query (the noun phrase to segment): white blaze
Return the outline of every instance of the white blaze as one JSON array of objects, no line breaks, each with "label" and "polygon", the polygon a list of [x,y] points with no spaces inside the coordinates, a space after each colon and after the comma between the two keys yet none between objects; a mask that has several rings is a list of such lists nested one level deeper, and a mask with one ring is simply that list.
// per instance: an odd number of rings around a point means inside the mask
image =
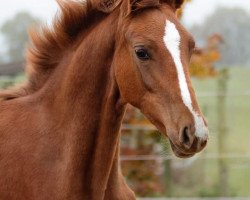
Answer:
[{"label": "white blaze", "polygon": [[194,118],[195,124],[196,133],[194,134],[198,137],[203,138],[207,138],[208,132],[208,130],[201,116],[193,109],[191,96],[190,93],[187,83],[186,78],[181,60],[181,56],[180,47],[181,38],[180,34],[175,25],[175,24],[167,20],[166,23],[165,30],[165,34],[163,39],[165,44],[173,59],[177,70],[178,77],[180,90],[181,92],[182,99],[187,108],[189,109],[192,114]]}]

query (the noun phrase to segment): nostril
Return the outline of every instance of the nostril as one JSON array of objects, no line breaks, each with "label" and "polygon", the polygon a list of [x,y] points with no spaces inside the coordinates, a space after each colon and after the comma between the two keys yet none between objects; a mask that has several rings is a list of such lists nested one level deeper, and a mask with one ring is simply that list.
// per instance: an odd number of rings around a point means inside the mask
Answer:
[{"label": "nostril", "polygon": [[191,131],[187,126],[183,128],[180,134],[180,141],[185,147],[189,149],[190,148],[191,148],[193,142],[193,138],[195,137],[192,137],[191,132]]},{"label": "nostril", "polygon": [[183,136],[182,134],[183,139],[183,143],[188,144],[190,143],[190,140],[188,132],[188,130],[189,132],[188,127],[185,127],[183,130]]}]

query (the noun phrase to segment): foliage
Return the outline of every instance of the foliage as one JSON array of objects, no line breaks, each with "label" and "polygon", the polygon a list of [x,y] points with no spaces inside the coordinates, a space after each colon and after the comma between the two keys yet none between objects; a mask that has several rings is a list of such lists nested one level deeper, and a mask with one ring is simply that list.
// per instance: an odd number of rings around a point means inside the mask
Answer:
[{"label": "foliage", "polygon": [[20,61],[24,60],[24,52],[25,46],[28,40],[28,38],[27,29],[32,25],[36,24],[40,21],[39,20],[28,13],[24,12],[20,12],[14,16],[14,18],[9,20],[4,23],[0,30],[5,40],[5,42],[7,46],[7,52],[8,62]]}]

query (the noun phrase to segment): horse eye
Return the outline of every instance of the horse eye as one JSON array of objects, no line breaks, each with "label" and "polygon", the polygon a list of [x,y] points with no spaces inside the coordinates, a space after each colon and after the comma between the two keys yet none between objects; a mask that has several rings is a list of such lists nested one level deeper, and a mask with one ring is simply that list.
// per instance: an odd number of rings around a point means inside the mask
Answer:
[{"label": "horse eye", "polygon": [[140,60],[145,60],[143,61],[148,60],[150,59],[150,57],[148,53],[147,50],[143,49],[136,49],[135,52],[137,56]]}]

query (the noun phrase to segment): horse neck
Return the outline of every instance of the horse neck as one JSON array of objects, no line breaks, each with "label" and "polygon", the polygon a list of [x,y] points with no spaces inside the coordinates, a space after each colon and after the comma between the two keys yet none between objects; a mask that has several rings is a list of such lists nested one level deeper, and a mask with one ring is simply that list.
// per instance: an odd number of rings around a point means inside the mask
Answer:
[{"label": "horse neck", "polygon": [[[115,32],[117,23],[112,18],[108,16],[97,25],[84,34],[84,38],[73,53],[69,50],[58,68],[48,82],[47,89],[43,91],[51,97],[46,102],[46,106],[50,106],[49,110],[55,115],[57,119],[62,125],[61,129],[64,133],[66,149],[64,154],[66,165],[67,177],[70,177],[68,185],[75,189],[80,187],[87,191],[92,191],[99,197],[104,195],[108,182],[116,182],[109,177],[118,178],[118,173],[112,171],[118,171],[118,167],[117,163],[118,157],[117,153],[119,148],[119,131],[124,111],[124,105],[119,103],[119,91],[114,77],[114,73],[111,68],[115,46]],[[81,180],[77,181],[80,176]]]}]

